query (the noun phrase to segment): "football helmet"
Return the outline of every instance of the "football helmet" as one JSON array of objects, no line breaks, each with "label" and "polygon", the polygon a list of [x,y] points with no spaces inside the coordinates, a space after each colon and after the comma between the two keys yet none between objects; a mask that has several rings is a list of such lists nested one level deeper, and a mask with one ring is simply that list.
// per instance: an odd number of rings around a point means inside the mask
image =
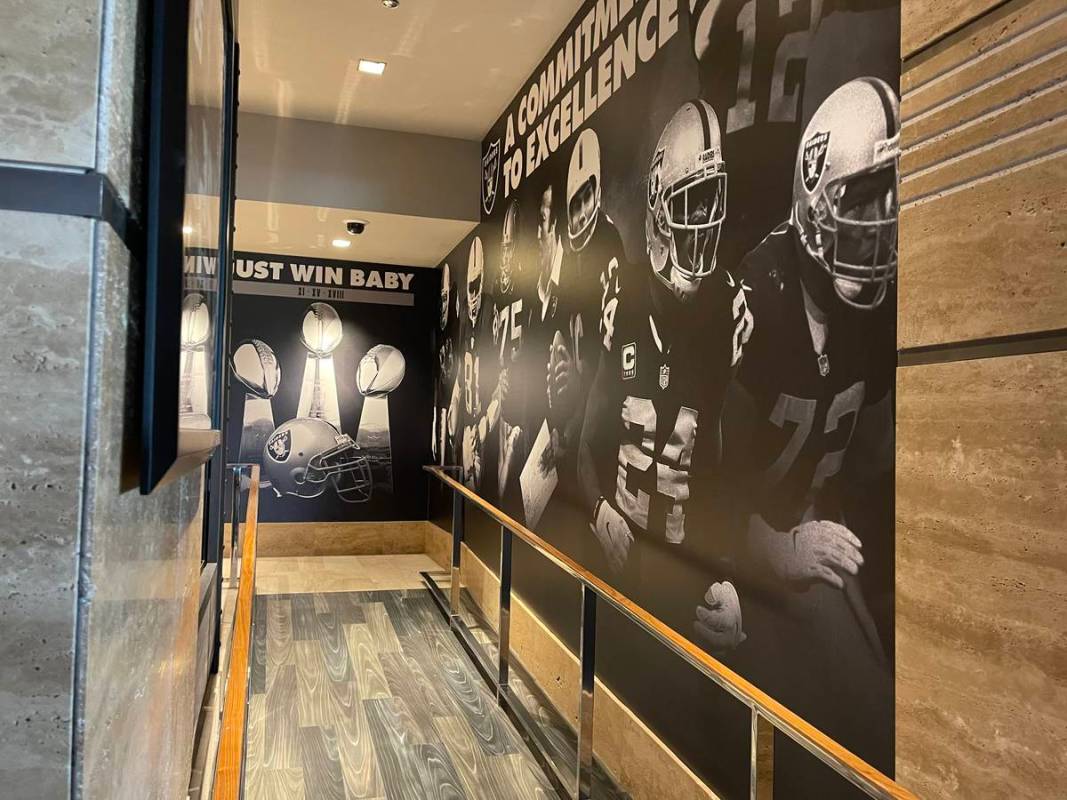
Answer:
[{"label": "football helmet", "polygon": [[251,339],[241,343],[231,355],[230,365],[234,374],[251,395],[262,398],[271,398],[277,393],[281,378],[281,367],[272,348],[261,340]]},{"label": "football helmet", "polygon": [[501,259],[499,281],[500,291],[504,294],[510,293],[519,270],[518,260],[519,256],[520,208],[518,199],[513,199],[508,206],[504,219],[501,247]]},{"label": "football helmet", "polygon": [[447,329],[450,308],[449,306],[451,286],[450,283],[450,269],[447,262],[443,265],[441,279],[440,310],[439,325],[441,330]]},{"label": "football helmet", "polygon": [[479,314],[482,298],[483,288],[484,258],[482,242],[479,236],[475,236],[472,242],[469,254],[467,276],[467,290],[468,312],[472,325],[476,323]]},{"label": "football helmet", "polygon": [[303,344],[312,354],[321,358],[330,355],[341,342],[343,334],[343,327],[338,313],[331,305],[320,302],[314,302],[310,306],[303,319],[301,334]]},{"label": "football helmet", "polygon": [[868,77],[851,80],[837,89],[819,106],[805,130],[796,158],[793,193],[793,222],[808,253],[831,276],[836,293],[846,303],[857,308],[872,308],[880,304],[897,272],[897,182],[899,151],[899,102],[893,89],[881,79]]},{"label": "football helmet", "polygon": [[573,148],[569,165],[567,182],[568,235],[573,251],[580,252],[592,238],[600,213],[602,192],[600,146],[598,136],[592,128],[586,128],[580,134]]},{"label": "football helmet", "polygon": [[287,421],[274,430],[264,446],[263,463],[267,477],[278,498],[287,495],[303,498],[319,498],[330,486],[342,501],[353,503],[367,502],[371,497],[373,483],[369,463],[350,436],[340,433],[328,422],[322,419],[301,417]]},{"label": "football helmet", "polygon": [[680,300],[685,301],[694,294],[702,278],[712,273],[716,265],[716,255],[726,211],[727,176],[722,155],[722,141],[719,123],[712,107],[702,100],[693,100],[681,106],[662,131],[650,165],[647,181],[646,244],[653,271],[659,280]]}]

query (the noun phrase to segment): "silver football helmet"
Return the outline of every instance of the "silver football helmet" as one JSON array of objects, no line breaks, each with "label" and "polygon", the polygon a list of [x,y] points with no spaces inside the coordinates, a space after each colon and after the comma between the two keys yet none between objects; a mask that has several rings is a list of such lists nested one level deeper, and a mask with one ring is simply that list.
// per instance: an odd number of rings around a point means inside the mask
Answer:
[{"label": "silver football helmet", "polygon": [[809,255],[831,275],[836,293],[846,303],[857,308],[873,308],[881,303],[897,271],[897,186],[899,147],[899,102],[893,89],[881,79],[868,77],[851,80],[831,93],[815,112],[805,131],[797,154],[793,192],[793,222]]},{"label": "silver football helmet", "polygon": [[303,498],[320,497],[331,486],[343,501],[353,503],[367,502],[371,498],[373,482],[368,459],[360,453],[360,449],[348,435],[339,433],[330,423],[320,419],[300,417],[283,423],[268,437],[263,453],[263,463],[266,474],[277,497],[288,495]]},{"label": "silver football helmet", "polygon": [[692,297],[703,278],[712,273],[716,266],[716,255],[726,211],[727,176],[723,159],[720,127],[715,112],[709,104],[700,99],[682,105],[663,129],[651,162],[647,182],[646,245],[652,268],[657,278],[682,302]]},{"label": "silver football helmet", "polygon": [[482,242],[480,236],[475,236],[472,242],[469,254],[467,276],[467,296],[468,314],[472,324],[476,323],[480,309],[483,292],[484,258]]},{"label": "silver football helmet", "polygon": [[505,213],[501,246],[501,256],[499,282],[499,290],[504,294],[510,293],[521,269],[519,264],[520,207],[518,199],[513,199],[509,204]]},{"label": "silver football helmet", "polygon": [[569,165],[567,184],[568,235],[573,251],[580,252],[592,238],[600,214],[602,193],[600,143],[594,129],[586,128],[580,134],[573,148]]}]

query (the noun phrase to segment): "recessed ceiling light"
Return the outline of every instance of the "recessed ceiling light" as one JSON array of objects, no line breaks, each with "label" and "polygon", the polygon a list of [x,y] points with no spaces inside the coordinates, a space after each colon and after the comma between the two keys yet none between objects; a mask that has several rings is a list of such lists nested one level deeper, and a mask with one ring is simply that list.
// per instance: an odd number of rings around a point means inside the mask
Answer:
[{"label": "recessed ceiling light", "polygon": [[392,9],[399,7],[399,0],[382,0],[382,5],[387,8]]},{"label": "recessed ceiling light", "polygon": [[368,74],[381,76],[384,73],[387,63],[365,59],[360,59],[358,66],[359,71]]},{"label": "recessed ceiling light", "polygon": [[337,239],[332,240],[332,245],[336,248],[347,248],[351,246],[351,241],[346,239],[337,238]]},{"label": "recessed ceiling light", "polygon": [[186,235],[193,233],[194,228],[191,226],[186,225],[182,227],[182,233]]}]

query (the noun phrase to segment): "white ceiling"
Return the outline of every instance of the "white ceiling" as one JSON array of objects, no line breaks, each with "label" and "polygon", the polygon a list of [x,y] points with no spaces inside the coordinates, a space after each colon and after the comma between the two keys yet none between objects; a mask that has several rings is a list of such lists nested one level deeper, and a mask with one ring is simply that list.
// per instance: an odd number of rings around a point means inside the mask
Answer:
[{"label": "white ceiling", "polygon": [[[580,6],[581,0],[404,0],[398,9],[386,9],[379,0],[241,0],[239,21],[242,58],[240,85],[242,111],[480,141]],[[360,57],[389,63],[381,78],[357,72]]]},{"label": "white ceiling", "polygon": [[[307,256],[418,267],[435,267],[476,225],[472,222],[245,200],[238,200],[236,206],[235,250]],[[357,218],[367,222],[367,229],[362,235],[350,237],[345,234],[345,220]],[[352,246],[344,249],[334,248],[331,243],[334,238],[350,239]]]}]

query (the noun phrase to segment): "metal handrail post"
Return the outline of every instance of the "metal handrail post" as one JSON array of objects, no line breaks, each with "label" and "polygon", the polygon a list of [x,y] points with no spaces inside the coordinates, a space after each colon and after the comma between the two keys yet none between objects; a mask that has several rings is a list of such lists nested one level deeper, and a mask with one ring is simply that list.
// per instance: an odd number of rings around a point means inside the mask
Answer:
[{"label": "metal handrail post", "polygon": [[240,499],[241,465],[234,465],[233,470],[231,527],[231,547],[229,581],[229,588],[236,587],[238,581],[237,568],[240,521]]},{"label": "metal handrail post", "polygon": [[593,727],[597,594],[588,586],[582,585],[580,647],[581,684],[579,702],[578,755],[577,778],[577,795],[580,800],[589,800],[592,791],[593,755]]},{"label": "metal handrail post", "polygon": [[458,493],[453,493],[453,517],[451,571],[450,604],[450,613],[453,618],[459,616],[461,599],[461,564],[462,546],[464,534],[464,497]]},{"label": "metal handrail post", "polygon": [[[579,742],[579,784],[581,780],[583,747],[587,747],[590,764],[592,756],[592,726],[593,636],[586,636],[586,622],[590,621],[595,631],[595,601],[597,596],[733,697],[759,713],[760,719],[753,721],[757,754],[773,753],[773,730],[778,730],[872,798],[879,800],[918,800],[917,796],[863,760],[657,618],[516,520],[455,479],[443,468],[428,465],[425,470],[436,477],[454,492],[454,503],[461,506],[466,499],[497,523],[505,527],[544,558],[580,583],[583,595],[582,680],[583,684]],[[460,543],[453,534],[453,604],[458,609],[458,555]],[[462,512],[454,510],[454,531],[462,531]],[[462,621],[452,614],[453,627],[462,633]],[[764,782],[772,777],[760,766],[759,776]],[[589,663],[583,658],[588,651]],[[443,595],[440,604],[444,611]]]},{"label": "metal handrail post", "polygon": [[500,577],[498,629],[498,692],[506,691],[509,679],[510,619],[512,572],[512,533],[503,524],[500,529],[501,533],[500,562],[499,579]]}]

